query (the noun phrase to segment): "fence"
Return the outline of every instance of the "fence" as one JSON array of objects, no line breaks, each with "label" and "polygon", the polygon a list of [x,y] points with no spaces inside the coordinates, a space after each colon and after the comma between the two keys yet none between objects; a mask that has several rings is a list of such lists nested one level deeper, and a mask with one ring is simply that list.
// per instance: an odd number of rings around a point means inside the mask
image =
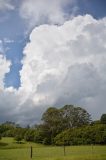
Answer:
[{"label": "fence", "polygon": [[55,146],[41,146],[37,147],[33,146],[23,148],[5,149],[1,149],[0,152],[0,160],[34,160],[61,160],[59,159],[63,160],[67,159],[74,160],[79,159],[86,160],[84,159],[95,160],[106,160],[106,146],[94,146],[90,145],[92,146],[63,146],[59,147]]},{"label": "fence", "polygon": [[96,146],[90,145],[92,146],[63,146],[59,147],[55,146],[51,147],[48,146],[44,147],[38,147],[40,148],[35,147],[29,150],[31,151],[30,153],[30,157],[35,159],[40,158],[42,159],[47,158],[51,158],[51,157],[56,159],[60,158],[71,157],[69,158],[73,157],[77,157],[81,156],[79,157],[83,156],[82,157],[86,156],[90,156],[90,157],[101,154],[101,155],[104,154],[105,154],[106,157],[106,146],[105,148],[101,146]]}]

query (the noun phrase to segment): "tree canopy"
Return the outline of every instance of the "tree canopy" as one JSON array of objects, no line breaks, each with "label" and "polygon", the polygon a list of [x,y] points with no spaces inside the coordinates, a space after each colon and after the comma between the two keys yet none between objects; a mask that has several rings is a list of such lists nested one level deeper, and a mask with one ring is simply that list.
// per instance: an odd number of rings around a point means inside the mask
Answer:
[{"label": "tree canopy", "polygon": [[106,114],[102,114],[101,118],[101,122],[102,124],[106,124]]},{"label": "tree canopy", "polygon": [[60,108],[50,107],[43,113],[42,118],[41,117],[42,123],[40,124],[32,126],[34,127],[25,126],[27,127],[22,127],[18,125],[13,122],[8,121],[0,125],[0,138],[3,137],[14,137],[15,140],[20,143],[22,141],[20,140],[30,141],[38,143],[46,144],[46,145],[50,144],[55,145],[64,145],[62,144],[70,145],[89,144],[106,144],[106,114],[102,114],[100,120],[92,121],[91,123],[91,117],[89,113],[84,109],[82,107],[71,105],[66,105]]}]

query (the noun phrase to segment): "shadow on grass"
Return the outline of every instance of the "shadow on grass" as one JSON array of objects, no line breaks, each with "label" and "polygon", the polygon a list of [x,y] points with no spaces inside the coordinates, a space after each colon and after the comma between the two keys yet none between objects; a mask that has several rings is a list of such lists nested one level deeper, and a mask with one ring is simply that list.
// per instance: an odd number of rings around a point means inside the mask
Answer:
[{"label": "shadow on grass", "polygon": [[20,142],[17,141],[13,143],[20,144],[25,144],[25,142]]},{"label": "shadow on grass", "polygon": [[0,142],[0,147],[4,147],[8,145],[8,143]]}]

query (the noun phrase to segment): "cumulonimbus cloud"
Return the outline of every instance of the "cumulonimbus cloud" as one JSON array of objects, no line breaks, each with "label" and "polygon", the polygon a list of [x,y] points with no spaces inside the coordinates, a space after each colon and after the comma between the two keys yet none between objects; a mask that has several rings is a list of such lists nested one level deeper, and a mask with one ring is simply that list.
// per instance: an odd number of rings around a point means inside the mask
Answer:
[{"label": "cumulonimbus cloud", "polygon": [[[20,77],[21,85],[18,90],[10,89],[8,88],[4,90],[5,95],[9,101],[10,107],[11,108],[14,108],[13,119],[16,121],[25,123],[26,122],[31,122],[38,121],[42,112],[49,106],[62,106],[65,104],[72,104],[79,105],[85,108],[92,114],[94,119],[100,118],[101,114],[106,111],[105,108],[106,86],[106,35],[106,19],[96,20],[91,15],[87,15],[83,16],[74,17],[71,21],[66,21],[63,25],[59,26],[55,25],[42,25],[34,29],[30,35],[30,40],[26,45],[23,52],[24,56],[22,62],[23,66],[20,72]],[[1,110],[5,106],[5,102],[1,106]],[[10,115],[6,115],[9,119],[11,117],[12,113],[12,111]],[[14,96],[14,101],[11,100]],[[14,107],[16,100],[16,106]],[[4,111],[4,116],[6,112]],[[7,94],[11,92],[11,94]]]}]

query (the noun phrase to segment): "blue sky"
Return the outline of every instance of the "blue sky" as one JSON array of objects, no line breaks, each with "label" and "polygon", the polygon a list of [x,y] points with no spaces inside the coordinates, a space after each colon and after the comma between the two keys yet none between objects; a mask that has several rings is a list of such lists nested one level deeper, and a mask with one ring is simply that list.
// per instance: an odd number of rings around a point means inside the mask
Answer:
[{"label": "blue sky", "polygon": [[7,59],[11,60],[12,64],[10,72],[7,74],[4,81],[5,81],[5,85],[6,87],[13,86],[16,88],[18,88],[20,84],[19,74],[19,70],[20,70],[22,65],[21,64],[21,60],[23,56],[22,52],[25,45],[26,39],[25,31],[26,27],[24,23],[20,17],[17,8],[16,10],[10,11],[1,11],[1,15],[0,32],[0,37],[3,42],[3,51],[7,58]]},{"label": "blue sky", "polygon": [[[94,119],[98,119],[102,113],[106,112],[105,106],[106,86],[106,66],[105,62],[106,58],[106,48],[105,44],[106,40],[106,0],[53,0],[55,1],[47,0],[0,0],[0,121],[9,120],[15,121],[19,123],[31,123],[38,122],[41,116],[41,113],[49,106],[62,106],[66,104],[72,104],[82,106],[92,114]],[[7,113],[7,109],[11,111],[12,109],[12,112]]]},{"label": "blue sky", "polygon": [[105,17],[106,13],[106,8],[105,10],[106,6],[106,1],[104,0],[88,0],[86,1],[84,0],[79,2],[80,8],[79,10],[81,14],[87,14],[85,13],[90,14],[93,16],[93,17],[99,19],[97,18],[101,18]]}]

